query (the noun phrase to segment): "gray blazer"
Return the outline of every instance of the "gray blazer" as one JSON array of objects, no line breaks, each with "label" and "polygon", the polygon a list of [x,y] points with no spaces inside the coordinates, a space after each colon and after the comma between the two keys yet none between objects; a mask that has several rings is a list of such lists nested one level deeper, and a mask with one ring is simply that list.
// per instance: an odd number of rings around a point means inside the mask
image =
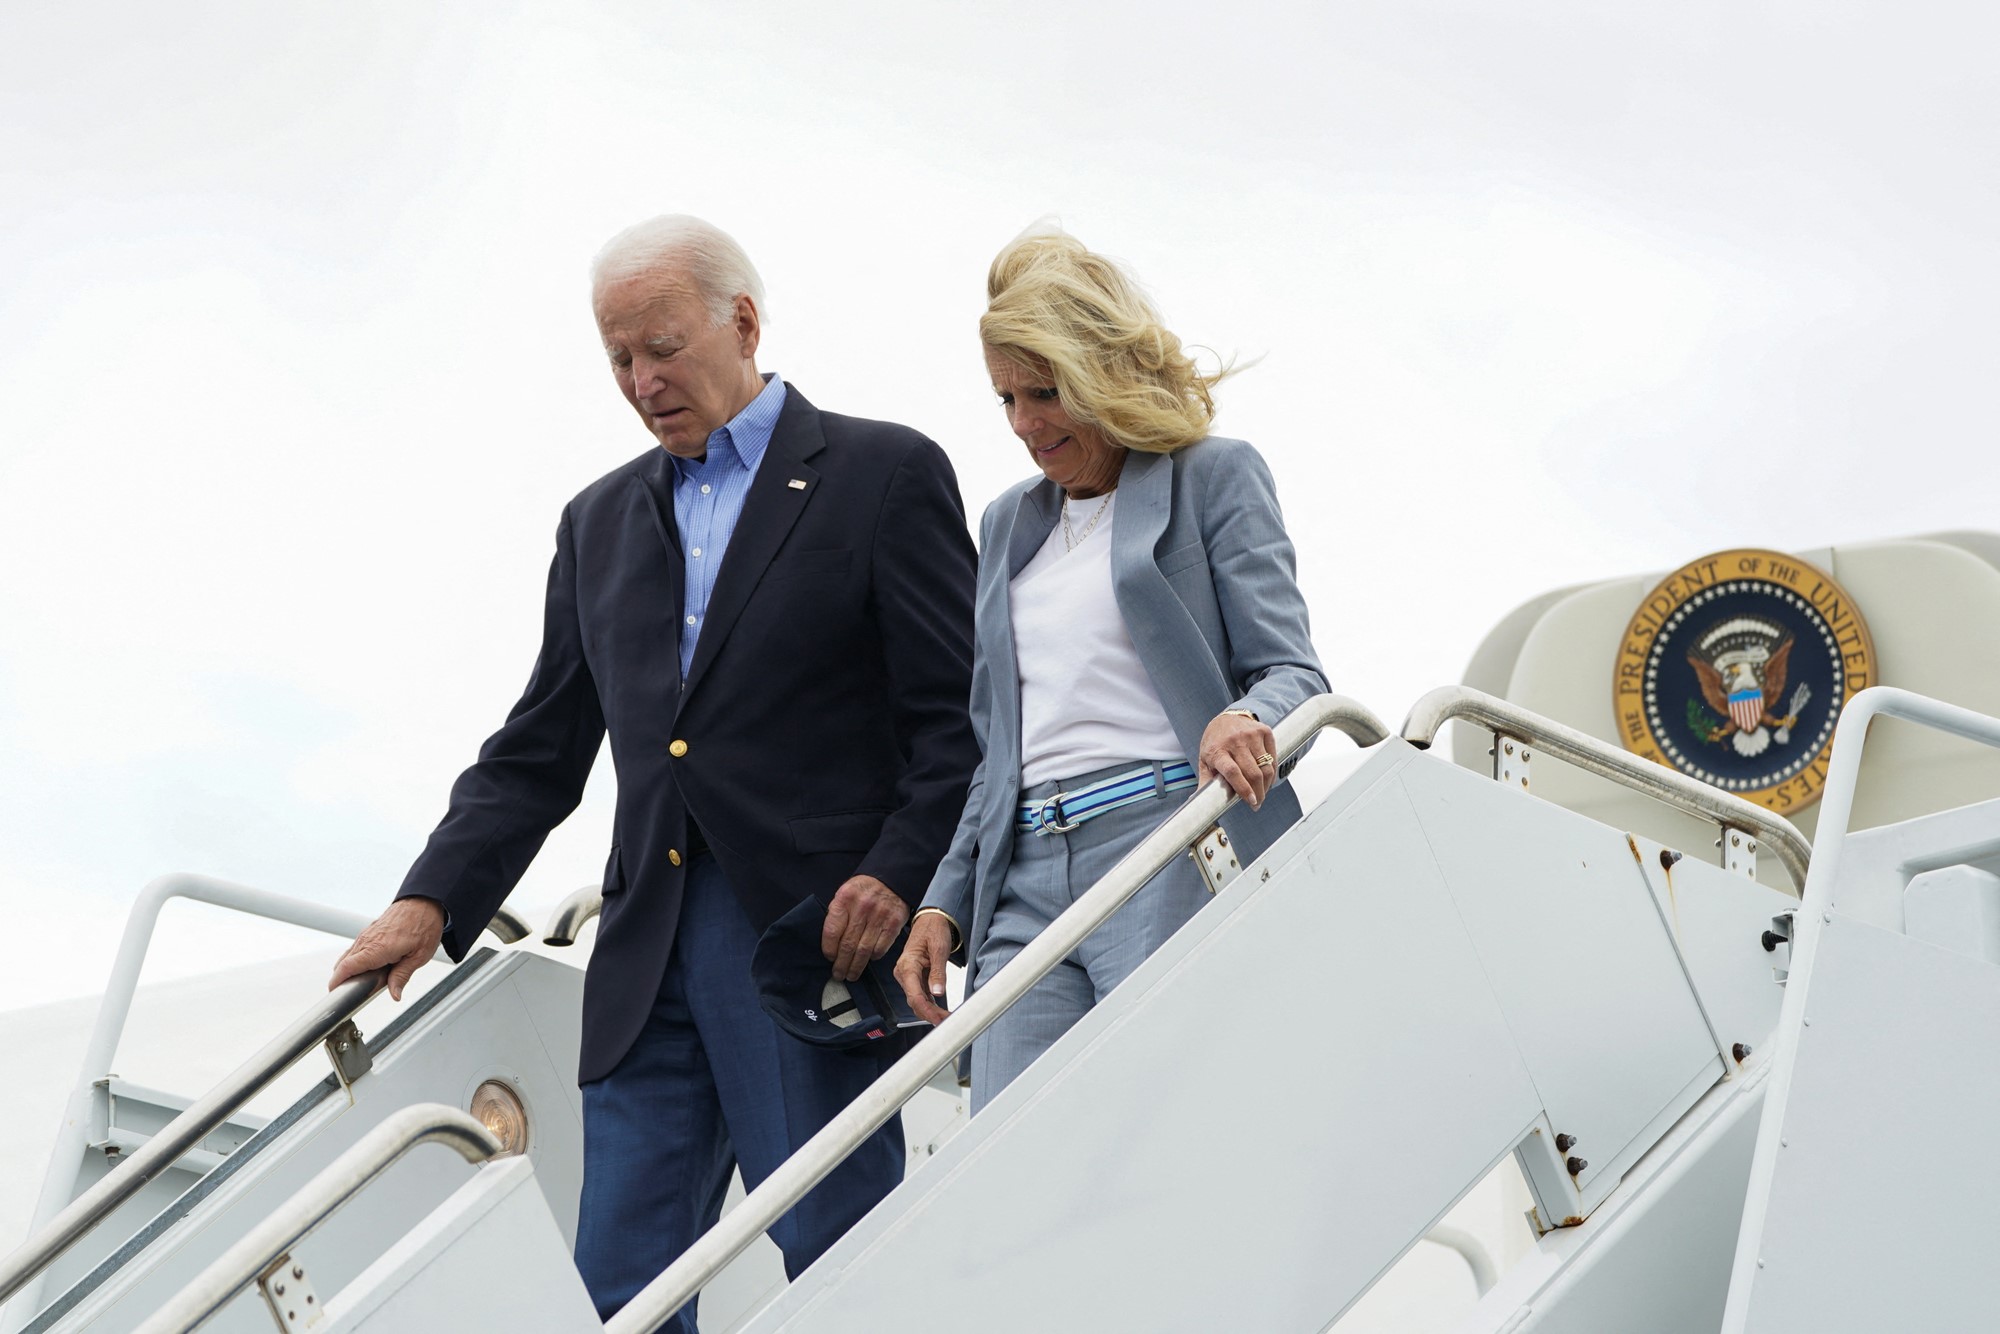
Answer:
[{"label": "gray blazer", "polygon": [[[1307,608],[1296,583],[1294,549],[1284,529],[1271,474],[1257,450],[1241,440],[1211,437],[1168,455],[1131,452],[1121,474],[1111,556],[1114,595],[1142,661],[1186,756],[1194,758],[1207,723],[1227,708],[1249,709],[1270,725],[1328,685],[1309,637]],[[966,961],[977,956],[1011,857],[1019,796],[1021,720],[1008,584],[1041,547],[1059,519],[1062,494],[1054,483],[1038,477],[1011,487],[989,506],[982,520],[975,614],[971,719],[983,752],[950,848],[922,903],[946,911],[963,929]],[[1279,783],[1256,812],[1239,803],[1223,820],[1246,865],[1299,817],[1300,806],[1288,783]]]}]

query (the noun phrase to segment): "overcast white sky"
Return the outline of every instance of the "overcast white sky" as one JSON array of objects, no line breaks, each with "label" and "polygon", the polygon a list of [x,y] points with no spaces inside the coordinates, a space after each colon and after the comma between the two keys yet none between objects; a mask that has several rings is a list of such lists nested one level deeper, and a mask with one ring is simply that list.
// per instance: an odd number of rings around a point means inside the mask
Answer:
[{"label": "overcast white sky", "polygon": [[[1256,441],[1276,470],[1332,680],[1394,722],[1424,689],[1457,678],[1479,638],[1511,607],[1550,587],[1662,568],[1725,545],[1805,547],[1955,527],[1997,527],[1991,448],[2000,201],[1991,7],[1876,3],[837,4],[743,3],[61,5],[15,1],[0,11],[0,1008],[100,989],[125,906],[148,877],[184,868],[371,911],[389,895],[442,809],[448,786],[527,678],[556,515],[575,490],[650,445],[606,374],[588,315],[583,266],[611,231],[658,211],[696,211],[735,233],[761,265],[771,297],[763,360],[827,408],[908,421],[946,446],[973,512],[1028,467],[987,393],[974,331],[986,264],[1000,244],[1044,214],[1137,269],[1184,338],[1261,362],[1225,387],[1220,430]],[[607,763],[581,811],[554,837],[517,897],[544,904],[599,872],[612,796]],[[301,943],[183,907],[149,977],[203,969]]]}]

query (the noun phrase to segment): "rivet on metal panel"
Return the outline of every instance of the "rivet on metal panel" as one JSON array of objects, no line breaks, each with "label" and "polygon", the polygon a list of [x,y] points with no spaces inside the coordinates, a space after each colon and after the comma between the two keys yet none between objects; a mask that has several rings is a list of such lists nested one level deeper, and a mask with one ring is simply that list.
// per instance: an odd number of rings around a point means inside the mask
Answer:
[{"label": "rivet on metal panel", "polygon": [[1732,1045],[1732,1054],[1735,1060],[1740,1064],[1751,1054],[1753,1049],[1749,1043],[1737,1042]]},{"label": "rivet on metal panel", "polygon": [[1774,952],[1779,944],[1784,943],[1786,938],[1770,930],[1765,930],[1760,937],[1765,952]]},{"label": "rivet on metal panel", "polygon": [[1724,825],[1722,831],[1723,837],[1719,842],[1723,849],[1721,863],[1725,870],[1745,875],[1751,878],[1755,877],[1756,856],[1754,850],[1746,849],[1744,836],[1741,831]]},{"label": "rivet on metal panel", "polygon": [[1226,834],[1219,826],[1214,826],[1196,843],[1194,859],[1204,878],[1211,893],[1220,892],[1241,870],[1241,864],[1229,846]]},{"label": "rivet on metal panel", "polygon": [[281,1257],[258,1278],[257,1286],[281,1331],[297,1331],[307,1329],[318,1324],[323,1312],[317,1305],[315,1291],[302,1265],[294,1262],[289,1254]]},{"label": "rivet on metal panel", "polygon": [[1566,1161],[1566,1169],[1573,1176],[1582,1173],[1588,1166],[1587,1161],[1577,1157],[1571,1156]]},{"label": "rivet on metal panel", "polygon": [[1555,1141],[1558,1151],[1565,1153],[1579,1142],[1577,1137],[1564,1133],[1558,1133]]},{"label": "rivet on metal panel", "polygon": [[328,1035],[323,1044],[336,1075],[343,1087],[351,1092],[352,1084],[372,1069],[372,1057],[357,1026],[350,1018]]},{"label": "rivet on metal panel", "polygon": [[1669,869],[1682,858],[1683,854],[1675,850],[1663,848],[1660,853],[1660,861],[1663,869]]}]

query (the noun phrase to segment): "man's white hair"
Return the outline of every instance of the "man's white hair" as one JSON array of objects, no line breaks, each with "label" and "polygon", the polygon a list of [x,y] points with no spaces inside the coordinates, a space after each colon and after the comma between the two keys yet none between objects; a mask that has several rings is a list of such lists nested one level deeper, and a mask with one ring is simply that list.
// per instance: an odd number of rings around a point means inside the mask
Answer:
[{"label": "man's white hair", "polygon": [[663,268],[678,269],[692,281],[707,306],[715,326],[731,320],[738,295],[749,295],[761,319],[767,314],[761,279],[744,250],[726,232],[693,215],[672,214],[655,217],[626,228],[606,242],[591,263],[591,280],[593,297],[610,283]]}]

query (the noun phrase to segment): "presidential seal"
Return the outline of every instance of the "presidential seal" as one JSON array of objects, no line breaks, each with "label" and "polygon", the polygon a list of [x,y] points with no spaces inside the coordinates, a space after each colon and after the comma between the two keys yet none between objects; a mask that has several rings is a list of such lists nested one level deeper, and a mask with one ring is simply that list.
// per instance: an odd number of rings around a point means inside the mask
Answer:
[{"label": "presidential seal", "polygon": [[1834,726],[1844,701],[1876,680],[1872,645],[1865,623],[1849,595],[1829,575],[1794,557],[1769,550],[1738,549],[1705,556],[1668,575],[1642,602],[1624,634],[1616,665],[1614,702],[1621,738],[1629,750],[1783,813],[1797,811],[1817,800],[1823,788]]}]

